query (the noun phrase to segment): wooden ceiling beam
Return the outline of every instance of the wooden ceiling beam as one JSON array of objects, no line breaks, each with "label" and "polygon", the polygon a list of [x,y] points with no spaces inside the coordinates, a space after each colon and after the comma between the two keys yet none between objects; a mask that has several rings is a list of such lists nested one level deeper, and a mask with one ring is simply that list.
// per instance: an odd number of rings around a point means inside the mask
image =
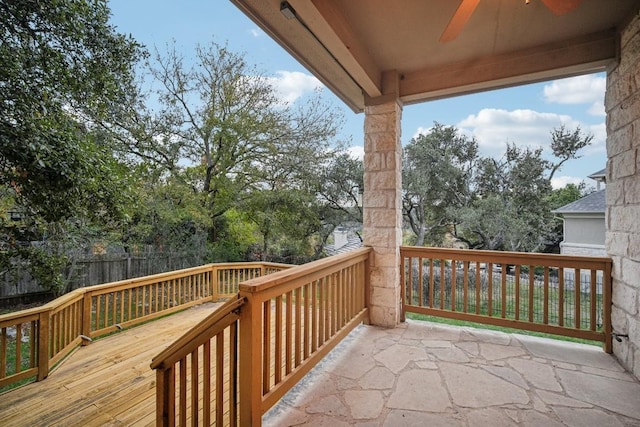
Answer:
[{"label": "wooden ceiling beam", "polygon": [[364,99],[362,87],[345,70],[315,36],[296,19],[288,19],[280,12],[280,0],[229,0],[285,50],[310,71],[326,86],[348,106],[355,112],[362,112],[364,108]]},{"label": "wooden ceiling beam", "polygon": [[365,94],[372,97],[376,97],[382,95],[381,84],[381,72],[368,53],[357,36],[353,34],[352,27],[345,19],[334,2],[325,0],[320,1],[316,0],[311,1],[305,0],[288,0],[296,12],[298,18],[328,50],[355,82],[359,84]]},{"label": "wooden ceiling beam", "polygon": [[400,97],[405,104],[409,104],[453,96],[541,81],[604,70],[617,59],[617,37],[614,29],[573,39],[506,54],[485,57],[412,72],[401,73],[400,90]]}]

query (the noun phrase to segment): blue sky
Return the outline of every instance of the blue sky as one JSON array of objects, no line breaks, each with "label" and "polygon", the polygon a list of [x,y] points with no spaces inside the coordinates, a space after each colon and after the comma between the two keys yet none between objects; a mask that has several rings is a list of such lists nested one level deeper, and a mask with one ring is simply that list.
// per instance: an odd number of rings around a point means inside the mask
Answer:
[{"label": "blue sky", "polygon": [[[507,142],[534,147],[541,146],[549,153],[550,131],[562,124],[572,131],[577,126],[594,136],[592,145],[585,150],[582,158],[566,162],[553,183],[556,188],[567,183],[584,181],[593,186],[594,182],[585,177],[606,166],[604,98],[605,74],[583,76],[441,100],[403,107],[402,143],[406,144],[421,131],[428,131],[434,121],[455,126],[465,133],[477,137],[482,154],[498,157],[503,153]],[[120,32],[129,34],[152,50],[156,45],[162,53],[166,44],[173,40],[186,57],[190,56],[197,43],[205,44],[212,40],[222,44],[226,43],[234,52],[244,52],[248,61],[273,78],[274,85],[285,100],[295,102],[322,85],[312,75],[227,0],[109,0],[113,15],[111,21]],[[362,153],[364,115],[354,113],[341,103],[328,89],[324,89],[324,96],[344,113],[346,122],[341,137],[350,141],[353,153]]]}]

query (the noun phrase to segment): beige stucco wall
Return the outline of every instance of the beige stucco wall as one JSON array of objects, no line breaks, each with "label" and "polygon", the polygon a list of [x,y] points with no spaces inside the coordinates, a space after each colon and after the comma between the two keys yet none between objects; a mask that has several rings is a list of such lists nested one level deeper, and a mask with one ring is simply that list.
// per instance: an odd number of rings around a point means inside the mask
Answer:
[{"label": "beige stucco wall", "polygon": [[597,216],[586,214],[564,214],[564,241],[577,244],[604,245],[606,228],[604,214]]},{"label": "beige stucco wall", "polygon": [[614,352],[624,366],[640,378],[640,185],[640,158],[638,154],[640,146],[640,18],[637,15],[621,34],[621,56],[619,64],[608,72],[605,105],[607,113],[607,218],[606,249],[613,262],[613,292],[612,325],[615,332],[629,335],[629,339],[623,339],[621,344],[614,340],[613,345]]}]

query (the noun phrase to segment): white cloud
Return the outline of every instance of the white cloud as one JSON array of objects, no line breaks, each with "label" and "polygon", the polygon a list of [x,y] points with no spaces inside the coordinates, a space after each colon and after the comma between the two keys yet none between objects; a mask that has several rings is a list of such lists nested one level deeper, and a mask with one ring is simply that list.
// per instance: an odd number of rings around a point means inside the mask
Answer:
[{"label": "white cloud", "polygon": [[509,111],[501,109],[483,109],[474,115],[470,115],[456,125],[462,133],[476,137],[482,154],[494,156],[503,153],[507,142],[514,143],[519,146],[538,147],[549,147],[551,140],[550,131],[563,124],[569,129],[575,129],[580,123],[569,116],[552,113],[547,113],[524,109]]},{"label": "white cloud", "polygon": [[584,131],[594,136],[591,142],[591,145],[584,149],[584,155],[598,154],[602,154],[606,162],[606,126],[604,122],[602,123],[580,128]]},{"label": "white cloud", "polygon": [[604,116],[604,99],[606,88],[606,78],[599,75],[584,75],[560,80],[556,80],[544,86],[543,92],[545,101],[549,103],[566,104],[591,104],[588,113],[597,116]]},{"label": "white cloud", "polygon": [[606,115],[604,104],[604,102],[594,102],[588,110],[588,114],[595,116],[600,116],[605,117]]},{"label": "white cloud", "polygon": [[364,158],[364,147],[362,146],[351,146],[346,150],[353,159],[359,160],[363,160]]},{"label": "white cloud", "polygon": [[431,131],[432,127],[424,127],[420,126],[413,135],[412,138],[413,139],[414,139],[421,135],[426,135]]},{"label": "white cloud", "polygon": [[255,39],[264,35],[264,32],[261,30],[257,28],[253,28],[249,30],[249,32]]},{"label": "white cloud", "polygon": [[324,87],[322,83],[314,76],[300,72],[282,71],[277,71],[276,73],[277,77],[269,78],[270,81],[283,103],[292,103],[306,94]]},{"label": "white cloud", "polygon": [[569,184],[573,184],[578,185],[585,180],[582,178],[570,176],[560,176],[552,178],[551,183],[553,189],[557,189],[562,188]]}]

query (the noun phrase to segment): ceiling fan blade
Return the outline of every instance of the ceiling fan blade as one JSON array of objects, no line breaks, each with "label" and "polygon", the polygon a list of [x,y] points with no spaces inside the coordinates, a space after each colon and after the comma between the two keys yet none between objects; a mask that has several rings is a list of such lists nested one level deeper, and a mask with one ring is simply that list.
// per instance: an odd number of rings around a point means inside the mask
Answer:
[{"label": "ceiling fan blade", "polygon": [[460,5],[452,17],[439,39],[440,43],[445,43],[454,40],[460,33],[477,6],[480,0],[462,0]]},{"label": "ceiling fan blade", "polygon": [[541,0],[554,14],[558,15],[562,15],[572,11],[578,7],[581,4],[582,0]]}]

